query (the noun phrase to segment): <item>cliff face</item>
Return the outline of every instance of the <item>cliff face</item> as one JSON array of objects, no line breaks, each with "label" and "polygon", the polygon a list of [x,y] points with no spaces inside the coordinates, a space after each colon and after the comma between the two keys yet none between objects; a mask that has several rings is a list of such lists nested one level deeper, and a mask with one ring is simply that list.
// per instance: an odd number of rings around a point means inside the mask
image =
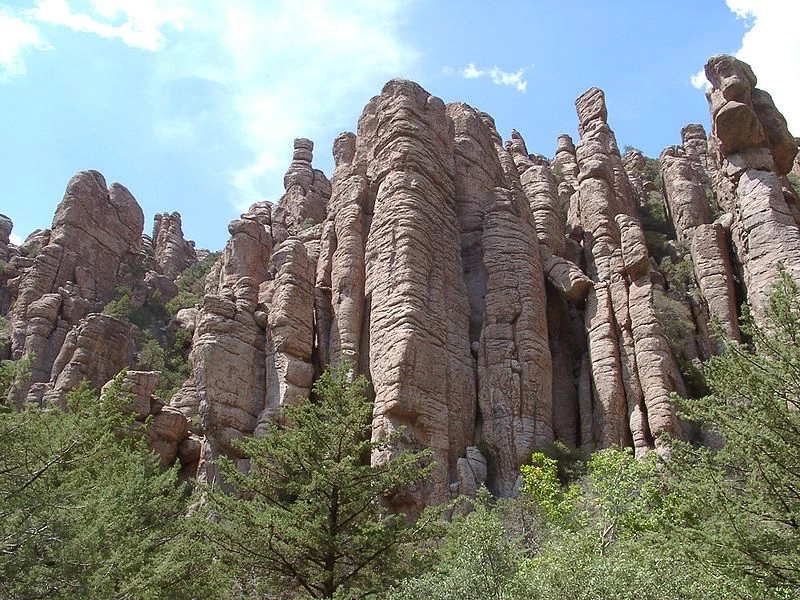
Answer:
[{"label": "cliff face", "polygon": [[[329,364],[345,363],[371,381],[374,437],[402,429],[399,445],[370,457],[377,464],[399,448],[431,448],[436,466],[428,481],[391,499],[412,512],[460,493],[471,494],[484,481],[496,495],[514,495],[520,467],[536,449],[557,441],[589,450],[615,445],[633,446],[638,455],[660,447],[661,435],[685,436],[669,394],[685,392],[685,363],[699,362],[722,348],[709,333],[710,318],[716,317],[730,336],[739,339],[737,305],[745,298],[759,313],[778,261],[800,276],[800,238],[797,199],[783,177],[792,167],[798,149],[781,116],[746,65],[730,57],[712,57],[707,66],[712,126],[709,140],[699,124],[682,130],[682,145],[665,148],[658,163],[663,187],[657,187],[641,152],[619,153],[602,90],[591,88],[576,100],[580,140],[559,136],[554,161],[530,152],[517,131],[504,143],[490,116],[462,103],[446,105],[413,82],[392,79],[365,107],[356,133],[342,133],[334,143],[335,170],[331,180],[312,166],[313,142],[298,138],[279,203],[259,202],[227,227],[232,237],[208,277],[202,305],[179,313],[174,323],[192,332],[191,375],[166,407],[153,397],[153,373],[129,371],[141,417],[151,414],[160,425],[151,441],[166,465],[177,457],[190,473],[215,481],[214,457],[225,455],[247,464],[232,442],[238,437],[263,434],[267,423],[281,419],[282,407],[309,393],[316,376]],[[72,179],[51,230],[31,237],[20,250],[7,243],[9,224],[0,217],[0,260],[10,260],[0,301],[11,305],[11,354],[35,353],[33,385],[15,391],[16,402],[63,402],[64,393],[84,376],[98,386],[133,361],[130,325],[97,313],[121,284],[143,299],[156,288],[169,295],[180,272],[197,259],[193,246],[184,240],[179,214],[158,215],[143,254],[152,246],[152,261],[141,267],[143,214],[131,195],[117,183],[108,190],[99,174],[87,171]],[[669,222],[659,224],[673,239],[663,247],[653,244],[652,202],[661,203]],[[662,311],[670,306],[690,323],[679,345]],[[665,264],[689,264],[681,287]]]}]

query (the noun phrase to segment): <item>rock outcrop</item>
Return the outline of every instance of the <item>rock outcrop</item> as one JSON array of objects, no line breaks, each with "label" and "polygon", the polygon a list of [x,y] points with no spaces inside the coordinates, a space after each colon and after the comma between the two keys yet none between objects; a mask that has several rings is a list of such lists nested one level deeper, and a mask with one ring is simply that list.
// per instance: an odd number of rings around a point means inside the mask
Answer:
[{"label": "rock outcrop", "polygon": [[192,242],[186,240],[183,234],[181,217],[178,212],[155,214],[152,239],[154,259],[159,268],[161,273],[174,281],[186,268],[197,261],[197,256]]},{"label": "rock outcrop", "polygon": [[640,227],[632,189],[625,173],[614,135],[607,123],[607,111],[603,91],[593,87],[576,100],[581,140],[576,149],[579,169],[578,182],[578,211],[589,274],[596,283],[588,298],[585,318],[588,338],[588,360],[593,383],[592,394],[594,444],[599,447],[633,444],[638,453],[644,452],[654,441],[658,447],[661,434],[680,435],[675,408],[669,399],[669,393],[679,388],[680,375],[663,334],[655,318],[650,278],[648,253]]},{"label": "rock outcrop", "polygon": [[786,125],[786,121],[776,108],[769,94],[755,87],[758,80],[749,65],[730,56],[718,55],[710,58],[705,67],[706,76],[713,87],[707,92],[712,122],[710,146],[719,167],[717,190],[722,207],[733,212],[732,234],[734,245],[741,268],[748,301],[753,308],[758,319],[775,278],[777,265],[781,264],[795,277],[800,276],[800,230],[785,197],[780,177],[790,171],[797,152],[797,146]]},{"label": "rock outcrop", "polygon": [[[117,183],[108,188],[102,175],[94,171],[83,171],[73,177],[69,183],[63,200],[58,206],[51,229],[45,236],[38,251],[20,279],[16,301],[10,316],[12,354],[16,359],[27,353],[33,356],[31,383],[37,391],[29,400],[39,402],[45,386],[35,384],[49,384],[59,390],[67,390],[82,367],[68,367],[70,352],[61,352],[66,340],[79,345],[86,341],[86,348],[114,358],[120,348],[103,346],[105,338],[102,329],[105,325],[114,326],[99,317],[91,318],[79,327],[80,331],[73,331],[91,312],[99,310],[110,299],[119,285],[133,286],[137,279],[137,266],[140,260],[141,236],[144,218],[141,208],[127,189]],[[87,366],[96,360],[99,365],[105,361],[103,356],[87,357],[84,350],[78,354]],[[98,387],[114,375],[114,373],[97,372],[104,377],[89,377]],[[15,399],[19,403],[26,397],[29,385],[15,391]],[[67,383],[63,385],[56,380],[60,375]],[[66,361],[54,367],[57,359]],[[122,339],[114,339],[113,344],[120,344]]]},{"label": "rock outcrop", "polygon": [[[745,64],[724,55],[709,60],[711,137],[697,124],[684,126],[681,145],[667,147],[659,156],[664,198],[651,160],[633,148],[621,157],[602,90],[590,88],[576,100],[580,142],[559,135],[554,159],[531,153],[516,129],[504,143],[491,117],[461,102],[447,105],[412,81],[392,80],[365,106],[356,133],[342,133],[333,144],[335,169],[330,180],[312,165],[313,142],[297,138],[278,204],[258,202],[229,224],[230,241],[207,276],[202,304],[181,311],[154,333],[165,338],[191,334],[191,375],[167,404],[156,396],[157,371],[129,370],[122,381],[138,421],[150,420],[147,440],[165,467],[180,460],[183,475],[220,484],[216,458],[226,455],[243,471],[250,466],[236,439],[268,434],[272,423],[285,424],[282,408],[312,394],[313,382],[327,366],[349,364],[349,376],[368,378],[374,441],[397,432],[397,440],[369,457],[375,465],[402,450],[430,448],[435,465],[430,478],[387,499],[410,514],[459,494],[473,496],[483,483],[496,495],[513,496],[519,488],[519,469],[535,451],[558,441],[588,451],[611,446],[634,446],[637,455],[663,448],[663,436],[685,436],[669,394],[687,392],[676,357],[701,369],[701,360],[723,349],[709,332],[712,318],[718,319],[728,336],[739,340],[737,304],[745,298],[759,313],[779,263],[800,276],[800,201],[784,176],[793,165],[797,146],[767,94],[755,88],[755,76]],[[9,268],[0,278],[0,312],[12,302],[10,348],[14,358],[33,353],[32,383],[14,391],[14,400],[64,405],[66,392],[85,378],[96,388],[136,362],[132,324],[99,311],[123,289],[134,309],[175,294],[178,275],[198,258],[176,212],[156,215],[152,239],[142,235],[143,213],[127,190],[94,172],[81,172],[70,182],[51,229],[34,232],[18,249],[8,243],[11,222],[0,215],[0,258]],[[664,306],[688,322],[687,350],[677,348]],[[652,213],[656,200],[664,200],[668,222]]]},{"label": "rock outcrop", "polygon": [[682,129],[683,145],[667,147],[661,154],[660,161],[664,192],[670,217],[678,238],[688,242],[696,280],[710,317],[716,317],[729,337],[735,340],[739,339],[736,293],[734,287],[734,275],[725,229],[718,223],[711,224],[711,201],[714,195],[709,165],[705,132],[701,125],[688,125]]}]

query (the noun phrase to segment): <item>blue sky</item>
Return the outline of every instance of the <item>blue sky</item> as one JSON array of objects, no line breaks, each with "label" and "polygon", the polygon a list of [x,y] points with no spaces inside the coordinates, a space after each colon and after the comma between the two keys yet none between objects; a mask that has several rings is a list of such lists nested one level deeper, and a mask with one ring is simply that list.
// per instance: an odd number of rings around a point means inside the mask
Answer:
[{"label": "blue sky", "polygon": [[464,101],[493,115],[505,139],[515,127],[525,138],[530,151],[552,156],[558,133],[576,134],[575,98],[590,85],[605,89],[611,122],[621,146],[632,145],[655,157],[664,146],[679,142],[679,129],[688,122],[708,123],[708,112],[698,72],[712,53],[736,53],[749,62],[796,134],[800,136],[800,40],[795,31],[800,19],[799,0],[568,0],[554,1],[419,0],[0,0],[0,211],[13,219],[17,237],[48,226],[69,178],[78,170],[95,169],[128,187],[143,207],[149,230],[154,212],[178,210],[183,216],[184,232],[200,246],[219,250],[227,239],[227,223],[258,199],[278,200],[295,136],[315,140],[315,165],[331,175],[330,143],[340,131],[354,130],[363,105],[392,77],[412,78],[445,101]]}]

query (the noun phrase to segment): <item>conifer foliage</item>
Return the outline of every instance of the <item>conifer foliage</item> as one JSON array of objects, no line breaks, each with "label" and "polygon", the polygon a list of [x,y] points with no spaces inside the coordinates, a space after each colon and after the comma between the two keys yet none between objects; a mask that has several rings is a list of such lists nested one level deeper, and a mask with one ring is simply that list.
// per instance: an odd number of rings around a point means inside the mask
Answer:
[{"label": "conifer foliage", "polygon": [[188,487],[177,482],[177,468],[160,471],[157,458],[149,452],[143,435],[133,427],[133,418],[124,413],[129,400],[119,389],[120,377],[114,387],[102,396],[84,385],[69,394],[69,412],[57,408],[16,410],[0,405],[0,597],[10,600],[40,598],[63,599],[180,599],[214,595],[211,558],[188,533],[186,515],[192,498]]},{"label": "conifer foliage", "polygon": [[241,472],[232,461],[221,461],[222,480],[233,490],[210,489],[208,507],[213,517],[206,532],[214,544],[225,551],[240,581],[251,581],[258,592],[283,593],[295,592],[315,598],[362,598],[385,589],[409,569],[410,542],[419,542],[434,514],[426,514],[414,522],[388,509],[386,500],[399,490],[424,479],[430,471],[429,452],[395,452],[381,464],[371,464],[370,456],[396,442],[401,431],[379,440],[371,440],[372,404],[365,397],[367,382],[362,376],[350,383],[347,365],[323,373],[314,387],[315,401],[300,398],[297,405],[284,407],[284,425],[273,425],[263,437],[242,439],[237,444],[249,461],[249,471]]}]

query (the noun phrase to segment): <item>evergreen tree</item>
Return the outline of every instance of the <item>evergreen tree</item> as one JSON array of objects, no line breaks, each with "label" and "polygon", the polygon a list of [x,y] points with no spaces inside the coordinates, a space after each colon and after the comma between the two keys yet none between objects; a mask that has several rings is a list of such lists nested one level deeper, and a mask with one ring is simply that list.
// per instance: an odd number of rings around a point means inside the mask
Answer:
[{"label": "evergreen tree", "polygon": [[714,571],[729,576],[741,575],[763,584],[780,596],[800,593],[800,288],[788,273],[782,270],[764,311],[762,324],[757,326],[748,310],[744,311],[742,331],[752,340],[751,347],[728,341],[726,354],[710,360],[705,369],[706,379],[713,393],[703,399],[683,402],[686,415],[706,427],[719,441],[719,448],[694,448],[686,444],[675,444],[669,466],[673,476],[673,486],[680,490],[685,514],[678,533],[684,537],[692,557]]},{"label": "evergreen tree", "polygon": [[133,420],[122,411],[130,400],[115,386],[101,397],[85,386],[69,394],[69,412],[54,409],[3,410],[0,414],[0,597],[10,600],[40,598],[71,599],[167,599],[219,597],[212,558],[188,532],[186,514],[192,500],[189,487],[178,483],[176,468],[161,472],[157,458],[149,452],[143,435],[133,429]]},{"label": "evergreen tree", "polygon": [[245,438],[236,443],[249,461],[249,470],[241,473],[231,460],[220,461],[222,479],[233,489],[229,494],[218,488],[208,490],[211,519],[206,527],[210,539],[228,554],[229,561],[237,568],[240,581],[254,581],[257,593],[285,593],[305,595],[314,598],[340,598],[375,597],[409,569],[410,543],[419,540],[434,516],[430,512],[415,522],[388,509],[386,500],[400,489],[423,479],[430,472],[429,453],[392,452],[388,461],[378,465],[370,465],[370,455],[396,442],[399,433],[377,441],[370,441],[372,405],[365,397],[367,383],[363,376],[348,384],[348,368],[344,366],[322,374],[313,390],[318,400],[299,399],[298,404],[284,407],[285,426],[273,425],[261,438]]}]

